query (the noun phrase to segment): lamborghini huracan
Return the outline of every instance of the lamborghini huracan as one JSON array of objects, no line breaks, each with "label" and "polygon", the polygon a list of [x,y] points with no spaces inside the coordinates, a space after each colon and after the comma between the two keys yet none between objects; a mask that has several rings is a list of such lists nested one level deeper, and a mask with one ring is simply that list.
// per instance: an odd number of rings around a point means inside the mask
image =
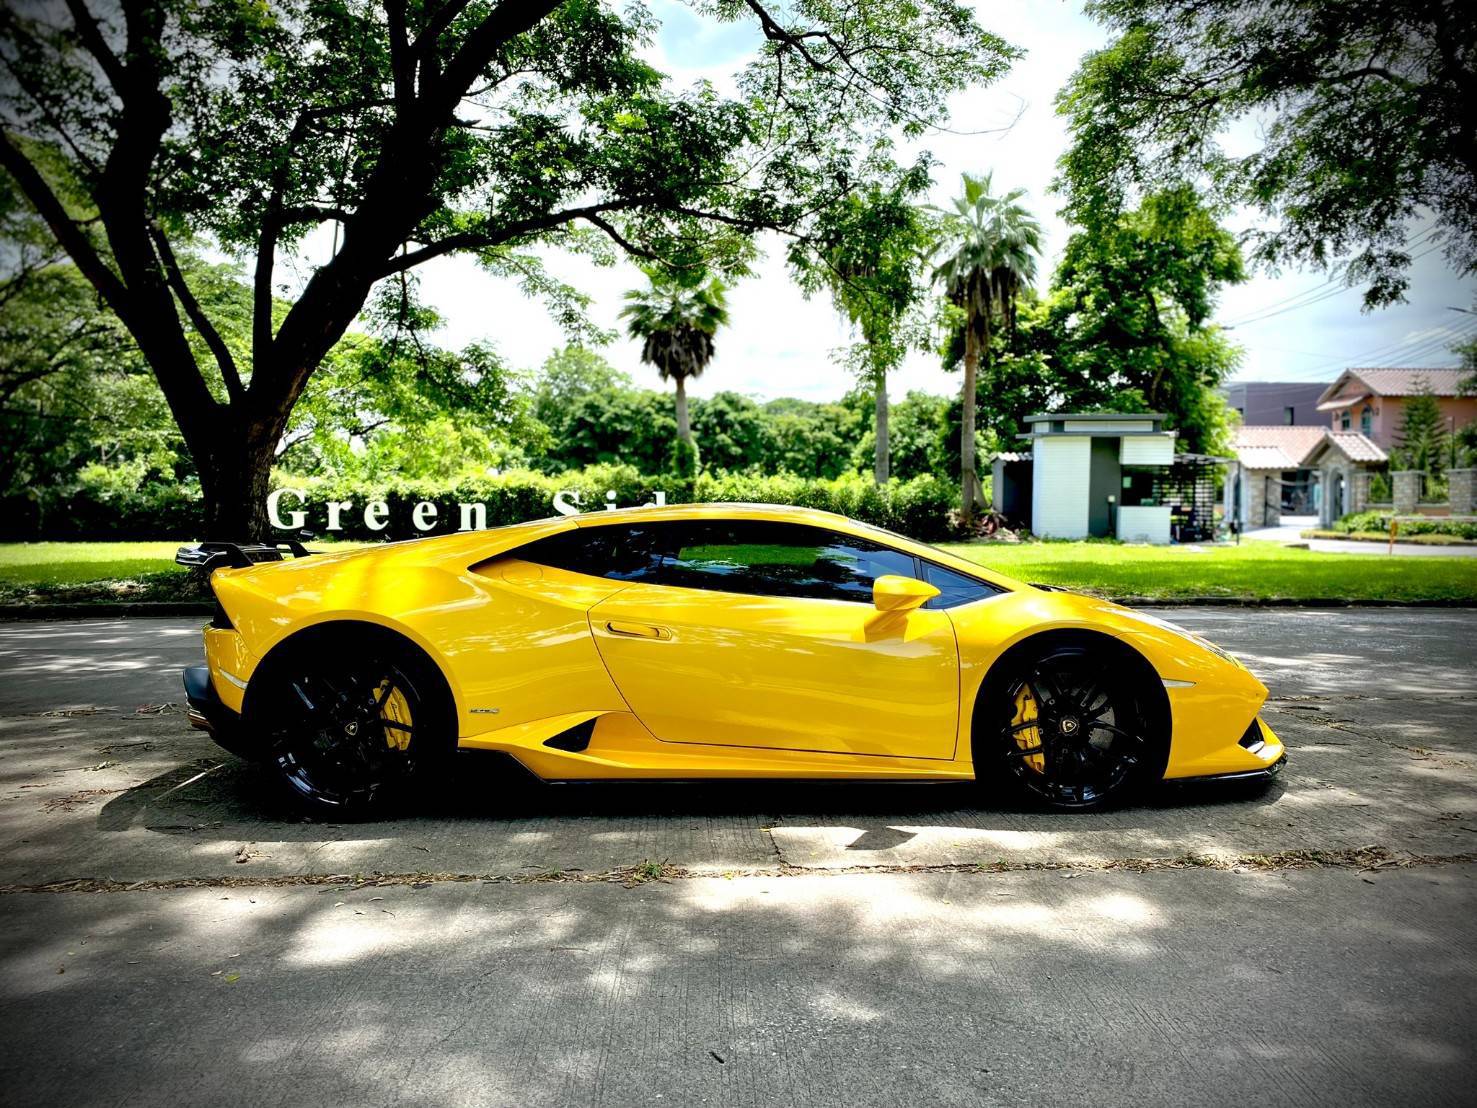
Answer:
[{"label": "lamborghini huracan", "polygon": [[542,780],[756,778],[970,780],[1007,785],[1040,804],[1067,809],[1100,808],[1160,779],[1269,778],[1284,763],[1283,745],[1258,714],[1268,690],[1228,653],[1160,618],[1082,594],[1012,580],[949,553],[835,514],[769,505],[705,504],[607,511],[316,555],[296,541],[280,544],[205,543],[180,549],[176,560],[209,573],[217,608],[204,632],[206,663],[184,672],[191,720],[233,753],[264,762],[291,798],[310,813],[339,819],[382,814],[435,780],[458,748],[503,752]]}]

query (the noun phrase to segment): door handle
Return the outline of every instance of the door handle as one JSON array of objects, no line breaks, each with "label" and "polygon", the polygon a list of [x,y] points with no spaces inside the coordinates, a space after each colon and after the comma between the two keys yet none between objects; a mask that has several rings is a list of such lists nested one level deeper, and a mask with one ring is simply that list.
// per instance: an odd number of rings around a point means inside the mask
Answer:
[{"label": "door handle", "polygon": [[638,637],[661,640],[667,640],[672,637],[671,632],[668,628],[648,624],[619,621],[606,621],[606,629],[613,634],[628,637]]}]

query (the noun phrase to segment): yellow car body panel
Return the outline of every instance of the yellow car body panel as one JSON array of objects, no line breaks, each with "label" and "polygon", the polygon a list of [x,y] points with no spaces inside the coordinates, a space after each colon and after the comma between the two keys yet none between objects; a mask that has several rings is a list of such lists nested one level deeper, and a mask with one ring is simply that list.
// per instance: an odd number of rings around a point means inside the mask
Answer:
[{"label": "yellow car body panel", "polygon": [[836,600],[740,595],[637,582],[598,604],[589,612],[594,638],[604,661],[634,713],[664,742],[951,760],[956,750],[958,653],[952,624],[946,611],[881,612],[868,605]]},{"label": "yellow car body panel", "polygon": [[[830,513],[764,505],[687,505],[608,511],[214,572],[211,583],[232,627],[205,631],[211,683],[225,705],[240,712],[260,661],[291,636],[324,623],[355,621],[392,629],[420,648],[444,674],[455,703],[460,747],[505,751],[542,779],[765,777],[954,779],[974,776],[971,727],[976,699],[992,666],[1014,645],[1050,630],[1107,634],[1140,654],[1164,683],[1172,718],[1167,779],[1266,771],[1283,757],[1282,745],[1264,724],[1262,744],[1239,744],[1266,697],[1266,688],[1234,659],[1152,616],[1081,594],[1036,588],[936,549]],[[994,585],[999,594],[951,608],[890,611],[845,601],[756,596],[598,577],[533,563],[517,555],[528,543],[560,532],[646,520],[752,519],[801,523],[862,537]],[[547,739],[594,720],[588,748],[573,752],[543,745]]]}]

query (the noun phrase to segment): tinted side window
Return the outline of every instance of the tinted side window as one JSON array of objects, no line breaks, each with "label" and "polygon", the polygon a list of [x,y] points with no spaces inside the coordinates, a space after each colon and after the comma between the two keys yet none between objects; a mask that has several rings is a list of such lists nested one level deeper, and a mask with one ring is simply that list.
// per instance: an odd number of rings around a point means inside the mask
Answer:
[{"label": "tinted side window", "polygon": [[887,574],[914,575],[914,558],[865,539],[801,525],[751,520],[674,523],[661,539],[669,555],[662,568],[661,584],[747,594],[842,600],[871,604],[874,578]]},{"label": "tinted side window", "polygon": [[928,601],[925,607],[932,609],[950,608],[998,594],[1000,590],[989,584],[927,562],[922,562],[923,579],[940,590],[940,595]]},{"label": "tinted side window", "polygon": [[537,541],[514,552],[514,556],[542,565],[588,575],[619,580],[654,580],[661,556],[657,550],[651,528],[610,525],[563,532]]}]

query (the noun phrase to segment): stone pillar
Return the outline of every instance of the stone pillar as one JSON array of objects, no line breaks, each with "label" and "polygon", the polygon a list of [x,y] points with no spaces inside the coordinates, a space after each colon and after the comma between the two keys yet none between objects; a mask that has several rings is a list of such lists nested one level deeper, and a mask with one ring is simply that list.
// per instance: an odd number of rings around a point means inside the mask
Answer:
[{"label": "stone pillar", "polygon": [[1395,471],[1390,474],[1393,491],[1393,510],[1396,515],[1416,515],[1419,502],[1423,475],[1423,471]]},{"label": "stone pillar", "polygon": [[1370,470],[1354,470],[1351,475],[1350,496],[1350,512],[1357,514],[1367,510],[1370,499],[1369,493],[1372,476]]},{"label": "stone pillar", "polygon": [[1247,470],[1245,473],[1246,479],[1244,487],[1246,519],[1245,530],[1256,530],[1265,526],[1265,495],[1268,472],[1259,470]]},{"label": "stone pillar", "polygon": [[1449,496],[1449,510],[1452,515],[1477,515],[1477,469],[1463,468],[1448,470]]}]

